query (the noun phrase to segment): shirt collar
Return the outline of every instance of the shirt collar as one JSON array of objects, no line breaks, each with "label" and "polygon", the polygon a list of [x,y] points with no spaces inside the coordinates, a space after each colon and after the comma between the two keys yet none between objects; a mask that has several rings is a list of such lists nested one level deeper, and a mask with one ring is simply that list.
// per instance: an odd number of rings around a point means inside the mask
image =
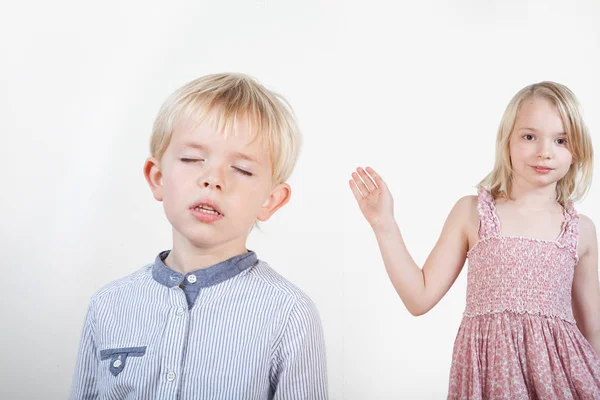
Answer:
[{"label": "shirt collar", "polygon": [[[206,287],[214,285],[229,279],[257,263],[257,257],[255,252],[251,251],[235,256],[212,266],[185,274],[174,271],[164,264],[164,261],[170,252],[170,249],[159,253],[152,267],[152,276],[157,282],[170,288],[178,286],[182,283],[185,285],[193,285],[197,287]],[[193,274],[195,278],[189,278]]]}]

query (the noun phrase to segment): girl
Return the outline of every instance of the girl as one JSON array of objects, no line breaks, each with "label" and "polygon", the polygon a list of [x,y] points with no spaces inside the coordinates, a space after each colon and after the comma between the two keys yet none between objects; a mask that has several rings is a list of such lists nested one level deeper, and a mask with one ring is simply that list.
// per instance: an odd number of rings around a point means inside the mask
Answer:
[{"label": "girl", "polygon": [[384,181],[372,168],[358,168],[350,181],[350,186],[363,214],[374,230],[388,275],[407,309],[414,315],[424,314],[437,304],[457,278],[467,257],[469,261],[466,309],[455,341],[448,394],[448,399],[600,399],[600,290],[598,278],[597,238],[593,221],[575,211],[572,201],[582,198],[591,183],[593,152],[590,137],[583,122],[575,96],[567,87],[553,82],[542,82],[526,87],[517,93],[507,107],[498,130],[494,170],[480,183],[477,196],[468,196],[459,200],[450,213],[437,243],[421,270],[410,256],[394,218],[392,197]]}]

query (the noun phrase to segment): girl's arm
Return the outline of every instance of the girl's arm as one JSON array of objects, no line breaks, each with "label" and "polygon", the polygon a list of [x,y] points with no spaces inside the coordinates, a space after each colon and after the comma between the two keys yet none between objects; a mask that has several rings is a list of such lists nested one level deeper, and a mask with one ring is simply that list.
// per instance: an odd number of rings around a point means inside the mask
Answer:
[{"label": "girl's arm", "polygon": [[436,305],[449,289],[458,276],[464,264],[469,244],[467,230],[470,222],[472,222],[477,200],[476,196],[470,196],[460,199],[449,214],[437,243],[427,259],[421,271],[408,252],[393,214],[393,202],[392,197],[384,181],[372,168],[367,167],[366,172],[361,168],[357,168],[358,174],[353,172],[350,186],[362,212],[374,230],[387,272],[399,296],[410,313],[416,316],[424,314]]},{"label": "girl's arm", "polygon": [[578,263],[575,268],[574,278],[572,292],[572,305],[574,314],[578,327],[582,333],[590,343],[598,355],[600,355],[600,289],[598,271],[598,245],[595,227],[593,223],[588,217],[580,215],[580,230],[579,249],[581,253]]}]

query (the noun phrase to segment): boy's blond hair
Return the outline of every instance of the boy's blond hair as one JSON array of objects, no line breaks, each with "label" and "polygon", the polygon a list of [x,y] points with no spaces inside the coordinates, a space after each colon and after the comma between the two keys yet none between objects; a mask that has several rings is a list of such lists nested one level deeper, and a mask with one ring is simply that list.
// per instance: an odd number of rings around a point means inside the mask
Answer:
[{"label": "boy's blond hair", "polygon": [[301,141],[300,132],[293,115],[292,109],[284,98],[268,90],[249,75],[237,73],[221,73],[202,77],[188,83],[174,92],[163,104],[154,123],[150,146],[151,155],[159,161],[168,147],[174,127],[182,117],[192,117],[199,123],[209,115],[214,118],[217,129],[225,135],[236,134],[236,126],[243,121],[248,124],[253,140],[257,138],[270,155],[272,170],[272,179],[275,184],[285,182],[291,174],[297,160]]},{"label": "boy's blond hair", "polygon": [[593,151],[591,139],[587,128],[584,123],[579,103],[573,92],[564,85],[549,81],[545,81],[527,86],[521,90],[512,98],[505,111],[500,124],[497,135],[495,164],[493,170],[479,184],[489,190],[494,198],[509,198],[512,182],[512,172],[509,148],[510,137],[520,108],[525,100],[535,97],[546,99],[556,106],[563,123],[567,137],[567,146],[573,157],[573,163],[568,172],[556,185],[557,201],[564,206],[568,200],[579,200],[588,192],[591,183],[593,166]]}]

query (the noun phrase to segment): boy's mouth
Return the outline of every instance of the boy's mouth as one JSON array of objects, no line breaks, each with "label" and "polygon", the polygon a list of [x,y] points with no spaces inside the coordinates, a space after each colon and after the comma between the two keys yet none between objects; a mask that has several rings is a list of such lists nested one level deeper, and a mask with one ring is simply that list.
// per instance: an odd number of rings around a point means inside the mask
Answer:
[{"label": "boy's mouth", "polygon": [[194,206],[190,207],[195,211],[204,213],[218,216],[222,216],[223,215],[217,207],[211,204],[207,203],[199,203]]}]

